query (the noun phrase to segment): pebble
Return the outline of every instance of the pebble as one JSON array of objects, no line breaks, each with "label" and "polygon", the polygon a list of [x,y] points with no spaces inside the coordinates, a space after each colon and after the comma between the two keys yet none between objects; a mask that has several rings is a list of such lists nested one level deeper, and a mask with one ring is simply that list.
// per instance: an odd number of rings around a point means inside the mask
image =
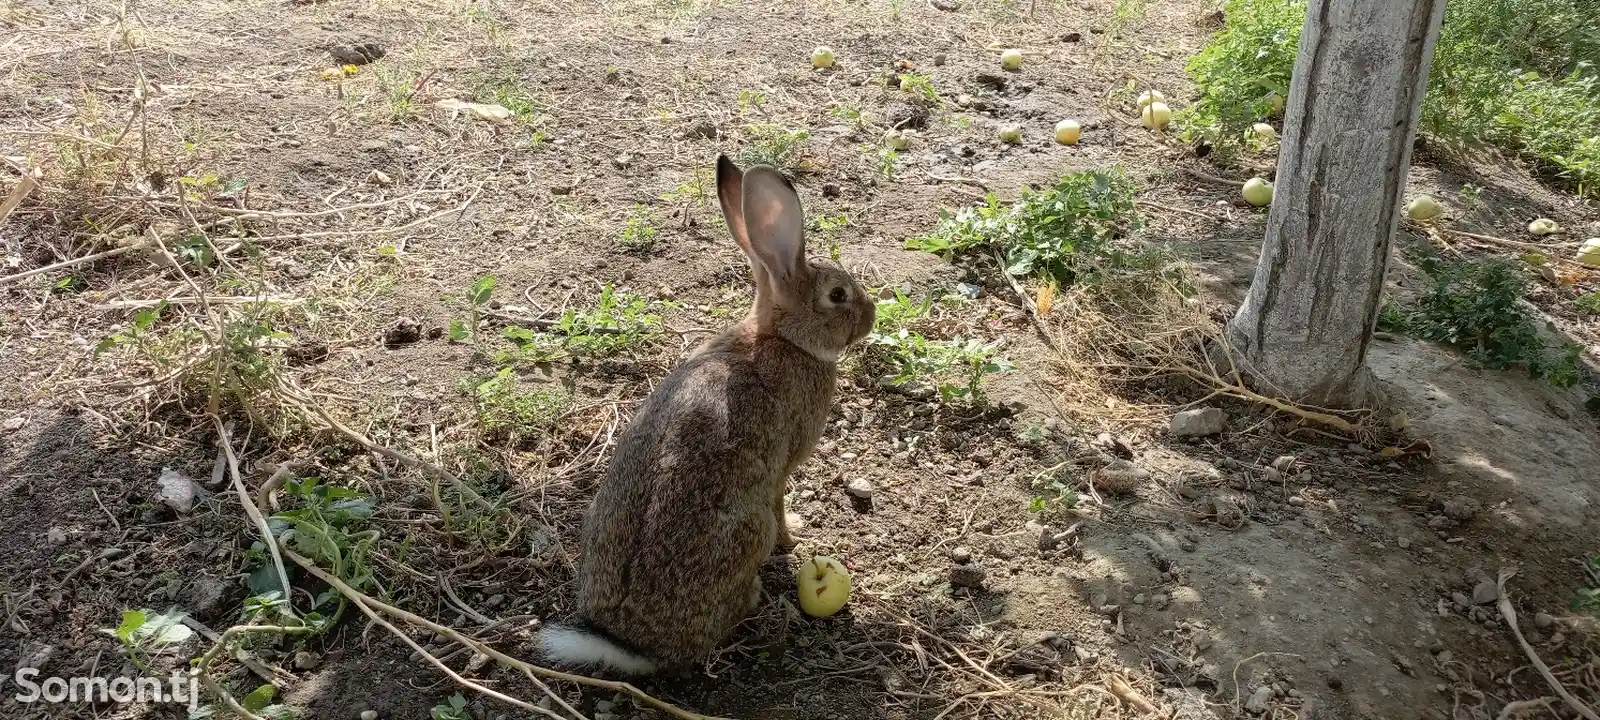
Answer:
[{"label": "pebble", "polygon": [[363,710],[359,715],[360,720],[377,720],[379,714],[374,710]]},{"label": "pebble", "polygon": [[1132,600],[1134,604],[1141,605],[1145,603],[1147,598],[1144,593],[1139,593],[1134,596]]},{"label": "pebble", "polygon": [[1458,592],[1451,592],[1451,600],[1458,606],[1462,608],[1467,608],[1472,604],[1469,598],[1464,593]]},{"label": "pebble", "polygon": [[875,492],[875,487],[870,481],[865,478],[856,477],[848,481],[846,485],[846,490],[850,495],[863,500],[871,500]]},{"label": "pebble", "polygon": [[1464,521],[1472,519],[1479,512],[1479,504],[1477,500],[1466,496],[1455,496],[1444,502],[1443,507],[1444,515],[1453,520]]},{"label": "pebble", "polygon": [[1550,628],[1554,623],[1554,617],[1544,612],[1539,612],[1534,615],[1534,623],[1537,628]]},{"label": "pebble", "polygon": [[497,594],[489,597],[486,601],[486,606],[492,609],[497,608],[504,604],[506,599],[504,594]]},{"label": "pebble", "polygon": [[949,573],[951,585],[959,587],[978,588],[982,586],[986,578],[986,572],[979,566],[975,564],[963,564],[952,566]]},{"label": "pebble", "polygon": [[1170,598],[1165,594],[1156,594],[1151,599],[1153,606],[1158,610],[1164,610],[1170,605]]},{"label": "pebble", "polygon": [[962,546],[958,546],[951,551],[950,556],[953,561],[960,564],[965,564],[971,561],[972,556],[972,552],[969,548]]},{"label": "pebble", "polygon": [[67,542],[67,537],[64,531],[58,527],[50,527],[47,532],[47,539],[50,544],[59,545],[63,544]]},{"label": "pebble", "polygon": [[1396,538],[1396,545],[1401,549],[1409,549],[1411,542],[1408,538],[1402,537]]},{"label": "pebble", "polygon": [[305,670],[315,669],[320,663],[320,659],[315,655],[306,651],[299,651],[294,655],[293,664],[296,669]]},{"label": "pebble", "polygon": [[1499,599],[1499,594],[1496,582],[1485,580],[1477,584],[1473,590],[1472,600],[1473,604],[1487,604],[1495,602]]},{"label": "pebble", "polygon": [[1303,507],[1306,503],[1305,498],[1297,495],[1293,496],[1290,496],[1287,501],[1289,505],[1296,507]]},{"label": "pebble", "polygon": [[1226,415],[1221,409],[1213,407],[1205,407],[1177,412],[1171,419],[1169,429],[1171,434],[1178,437],[1198,437],[1219,434],[1225,429]]},{"label": "pebble", "polygon": [[1271,686],[1263,686],[1256,689],[1249,697],[1246,701],[1244,706],[1246,711],[1258,715],[1265,713],[1269,705],[1275,694]]}]

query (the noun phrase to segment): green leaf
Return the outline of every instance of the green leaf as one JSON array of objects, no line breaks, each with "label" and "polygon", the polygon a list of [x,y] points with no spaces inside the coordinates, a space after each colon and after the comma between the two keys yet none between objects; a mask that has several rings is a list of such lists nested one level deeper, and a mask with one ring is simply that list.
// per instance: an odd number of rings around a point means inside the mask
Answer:
[{"label": "green leaf", "polygon": [[230,197],[242,191],[247,185],[248,181],[243,178],[237,178],[228,182],[218,194],[220,197]]},{"label": "green leaf", "polygon": [[475,281],[472,286],[468,296],[469,302],[476,306],[482,306],[488,302],[493,290],[496,285],[496,278],[493,276],[484,276]]},{"label": "green leaf", "polygon": [[454,342],[460,342],[469,337],[470,333],[465,323],[459,319],[452,319],[449,329],[449,339]]},{"label": "green leaf", "polygon": [[142,610],[125,610],[122,614],[122,621],[115,631],[115,636],[125,644],[131,644],[134,636],[147,622],[147,613]]},{"label": "green leaf", "polygon": [[263,684],[244,697],[241,703],[245,709],[254,712],[260,711],[270,705],[276,696],[276,688],[270,684]]}]

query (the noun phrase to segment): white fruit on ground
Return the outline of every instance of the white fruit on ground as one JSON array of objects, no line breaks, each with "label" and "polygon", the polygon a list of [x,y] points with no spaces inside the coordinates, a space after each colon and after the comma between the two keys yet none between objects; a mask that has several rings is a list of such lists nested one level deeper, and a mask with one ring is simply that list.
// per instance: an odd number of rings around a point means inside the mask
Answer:
[{"label": "white fruit on ground", "polygon": [[884,139],[886,145],[890,148],[897,151],[906,149],[909,143],[909,137],[907,133],[902,131],[890,130],[885,134]]},{"label": "white fruit on ground", "polygon": [[1001,57],[1001,65],[1003,69],[1012,71],[1019,70],[1022,64],[1023,56],[1020,49],[1012,48],[1002,52]]},{"label": "white fruit on ground", "polygon": [[801,565],[797,573],[798,598],[802,610],[813,617],[826,617],[836,614],[848,602],[851,589],[851,577],[840,562],[830,557],[817,556]]},{"label": "white fruit on ground", "polygon": [[1156,101],[1144,107],[1141,113],[1143,126],[1152,129],[1164,129],[1170,122],[1172,112],[1164,102]]},{"label": "white fruit on ground", "polygon": [[1021,129],[1019,125],[1008,125],[1003,127],[998,133],[998,137],[1001,142],[1011,144],[1020,143],[1022,135]]},{"label": "white fruit on ground", "polygon": [[1269,205],[1272,201],[1274,187],[1272,183],[1260,177],[1253,177],[1243,185],[1242,194],[1245,200],[1254,207],[1261,207]]},{"label": "white fruit on ground", "polygon": [[1407,204],[1405,209],[1408,217],[1413,220],[1422,221],[1433,219],[1441,213],[1442,209],[1438,202],[1427,195],[1419,195]]},{"label": "white fruit on ground", "polygon": [[1600,238],[1590,238],[1585,241],[1579,249],[1575,259],[1579,263],[1589,267],[1600,268]]},{"label": "white fruit on ground", "polygon": [[813,51],[811,55],[811,62],[814,68],[822,69],[833,67],[835,60],[835,53],[831,48],[824,46],[818,46]]},{"label": "white fruit on ground", "polygon": [[1539,218],[1530,222],[1528,226],[1528,232],[1533,235],[1538,236],[1550,235],[1559,231],[1559,227],[1556,222],[1547,218]]},{"label": "white fruit on ground", "polygon": [[1058,143],[1067,145],[1076,144],[1080,138],[1081,132],[1081,126],[1076,120],[1066,119],[1057,123],[1055,127],[1055,138]]},{"label": "white fruit on ground", "polygon": [[1159,91],[1151,89],[1145,91],[1138,96],[1136,104],[1140,110],[1155,102],[1164,102],[1165,98],[1163,94]]},{"label": "white fruit on ground", "polygon": [[1265,142],[1271,141],[1277,138],[1277,134],[1275,129],[1270,124],[1258,122],[1253,124],[1251,128],[1251,134],[1255,136],[1258,140]]}]

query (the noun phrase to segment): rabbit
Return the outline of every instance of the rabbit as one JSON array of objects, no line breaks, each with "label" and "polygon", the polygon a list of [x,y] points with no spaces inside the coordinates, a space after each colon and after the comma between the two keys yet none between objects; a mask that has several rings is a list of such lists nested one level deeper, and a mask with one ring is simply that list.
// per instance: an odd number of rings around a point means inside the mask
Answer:
[{"label": "rabbit", "polygon": [[645,400],[622,435],[583,524],[576,619],[568,625],[546,625],[537,641],[546,660],[553,664],[641,675],[686,669],[710,655],[760,603],[759,569],[776,548],[787,550],[796,544],[786,526],[783,500],[787,478],[808,458],[824,429],[834,393],[839,355],[873,328],[877,305],[847,271],[826,260],[805,257],[802,205],[791,183],[778,171],[762,164],[743,171],[719,154],[716,173],[718,199],[731,235],[751,263],[756,287],[753,306],[741,321],[698,346]]}]

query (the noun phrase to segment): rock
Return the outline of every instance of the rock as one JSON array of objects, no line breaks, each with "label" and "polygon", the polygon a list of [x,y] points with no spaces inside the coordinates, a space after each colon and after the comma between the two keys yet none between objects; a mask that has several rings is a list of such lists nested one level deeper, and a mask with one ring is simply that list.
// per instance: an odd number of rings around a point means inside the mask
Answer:
[{"label": "rock", "polygon": [[785,513],[785,520],[788,527],[792,530],[803,529],[807,524],[805,518],[797,513],[791,511]]},{"label": "rock", "polygon": [[934,66],[944,66],[947,61],[947,56],[943,53],[939,53],[934,56],[933,60]]},{"label": "rock", "polygon": [[976,564],[961,564],[950,567],[949,580],[952,586],[977,589],[982,586],[986,578],[986,571]]},{"label": "rock", "polygon": [[66,533],[59,527],[50,527],[47,532],[47,540],[50,544],[57,545],[65,544],[67,541]]},{"label": "rock", "polygon": [[320,658],[310,652],[304,651],[298,651],[293,658],[293,664],[296,669],[305,670],[315,669],[320,663]]},{"label": "rock", "polygon": [[339,65],[349,65],[362,66],[381,59],[386,53],[377,43],[363,43],[351,46],[334,46],[327,48],[330,55]]},{"label": "rock", "polygon": [[822,185],[822,195],[826,198],[837,198],[841,193],[840,186],[836,183],[829,182]]},{"label": "rock", "polygon": [[981,294],[982,290],[981,286],[965,282],[959,282],[956,286],[957,293],[968,299],[977,299]]},{"label": "rock", "polygon": [[606,700],[597,700],[595,703],[595,713],[609,713],[613,712],[615,705],[613,702]]},{"label": "rock", "polygon": [[[185,586],[183,592],[184,607],[197,618],[209,617],[215,613],[227,589],[225,583],[217,577],[199,572]],[[275,572],[272,577],[276,578]]]},{"label": "rock", "polygon": [[1443,511],[1445,516],[1455,521],[1466,521],[1472,519],[1479,511],[1480,505],[1476,499],[1465,496],[1455,496],[1443,502]]},{"label": "rock", "polygon": [[26,425],[27,419],[21,416],[17,416],[6,419],[3,423],[0,423],[0,428],[7,432],[16,432]]},{"label": "rock", "polygon": [[1246,701],[1244,707],[1246,711],[1256,715],[1264,714],[1268,709],[1275,694],[1271,686],[1262,686],[1253,691]]},{"label": "rock", "polygon": [[1487,604],[1496,602],[1499,598],[1498,588],[1495,582],[1486,580],[1480,582],[1474,587],[1472,597],[1472,603],[1476,605]]},{"label": "rock", "polygon": [[1555,622],[1553,616],[1543,612],[1539,612],[1534,615],[1534,623],[1537,628],[1550,628]]},{"label": "rock", "polygon": [[417,342],[422,338],[422,327],[420,323],[408,317],[400,317],[384,332],[383,339],[385,346],[391,349]]},{"label": "rock", "polygon": [[1296,457],[1291,455],[1284,455],[1276,458],[1271,464],[1271,468],[1281,473],[1289,473],[1293,468],[1296,461]]},{"label": "rock", "polygon": [[359,720],[377,720],[378,716],[377,712],[373,710],[364,710],[359,715]]},{"label": "rock", "polygon": [[1458,592],[1452,592],[1450,596],[1452,601],[1460,608],[1465,609],[1471,605],[1471,601],[1464,593]]},{"label": "rock", "polygon": [[958,546],[951,551],[950,556],[953,561],[959,564],[964,564],[969,563],[972,557],[972,553],[970,549],[964,546]]},{"label": "rock", "polygon": [[158,479],[160,500],[175,512],[181,514],[186,514],[191,511],[199,488],[192,479],[170,468],[163,468],[162,472]]},{"label": "rock", "polygon": [[1143,593],[1139,593],[1132,598],[1132,602],[1137,605],[1143,605],[1146,601],[1146,597]]},{"label": "rock", "polygon": [[1306,504],[1306,500],[1301,496],[1296,495],[1288,498],[1287,503],[1292,506],[1297,507],[1301,507]]},{"label": "rock", "polygon": [[486,606],[492,609],[496,609],[504,605],[507,597],[503,594],[495,594],[486,599]]},{"label": "rock", "polygon": [[1444,528],[1450,523],[1450,519],[1443,515],[1436,515],[1430,519],[1428,524],[1430,528],[1437,530]]},{"label": "rock", "polygon": [[1410,549],[1411,542],[1408,538],[1402,537],[1398,537],[1396,540],[1396,545],[1401,549]]},{"label": "rock", "polygon": [[1209,407],[1181,411],[1173,416],[1170,423],[1170,434],[1180,437],[1198,437],[1219,434],[1225,429],[1226,414],[1219,408]]},{"label": "rock", "polygon": [[870,481],[865,478],[858,477],[850,479],[846,484],[846,491],[852,496],[864,500],[871,500],[875,492],[875,487]]},{"label": "rock", "polygon": [[1077,32],[1069,32],[1061,35],[1061,41],[1069,43],[1075,43],[1081,41],[1081,33]]},{"label": "rock", "polygon": [[1170,605],[1170,599],[1168,595],[1160,593],[1158,593],[1151,598],[1152,605],[1158,610],[1164,610]]}]

